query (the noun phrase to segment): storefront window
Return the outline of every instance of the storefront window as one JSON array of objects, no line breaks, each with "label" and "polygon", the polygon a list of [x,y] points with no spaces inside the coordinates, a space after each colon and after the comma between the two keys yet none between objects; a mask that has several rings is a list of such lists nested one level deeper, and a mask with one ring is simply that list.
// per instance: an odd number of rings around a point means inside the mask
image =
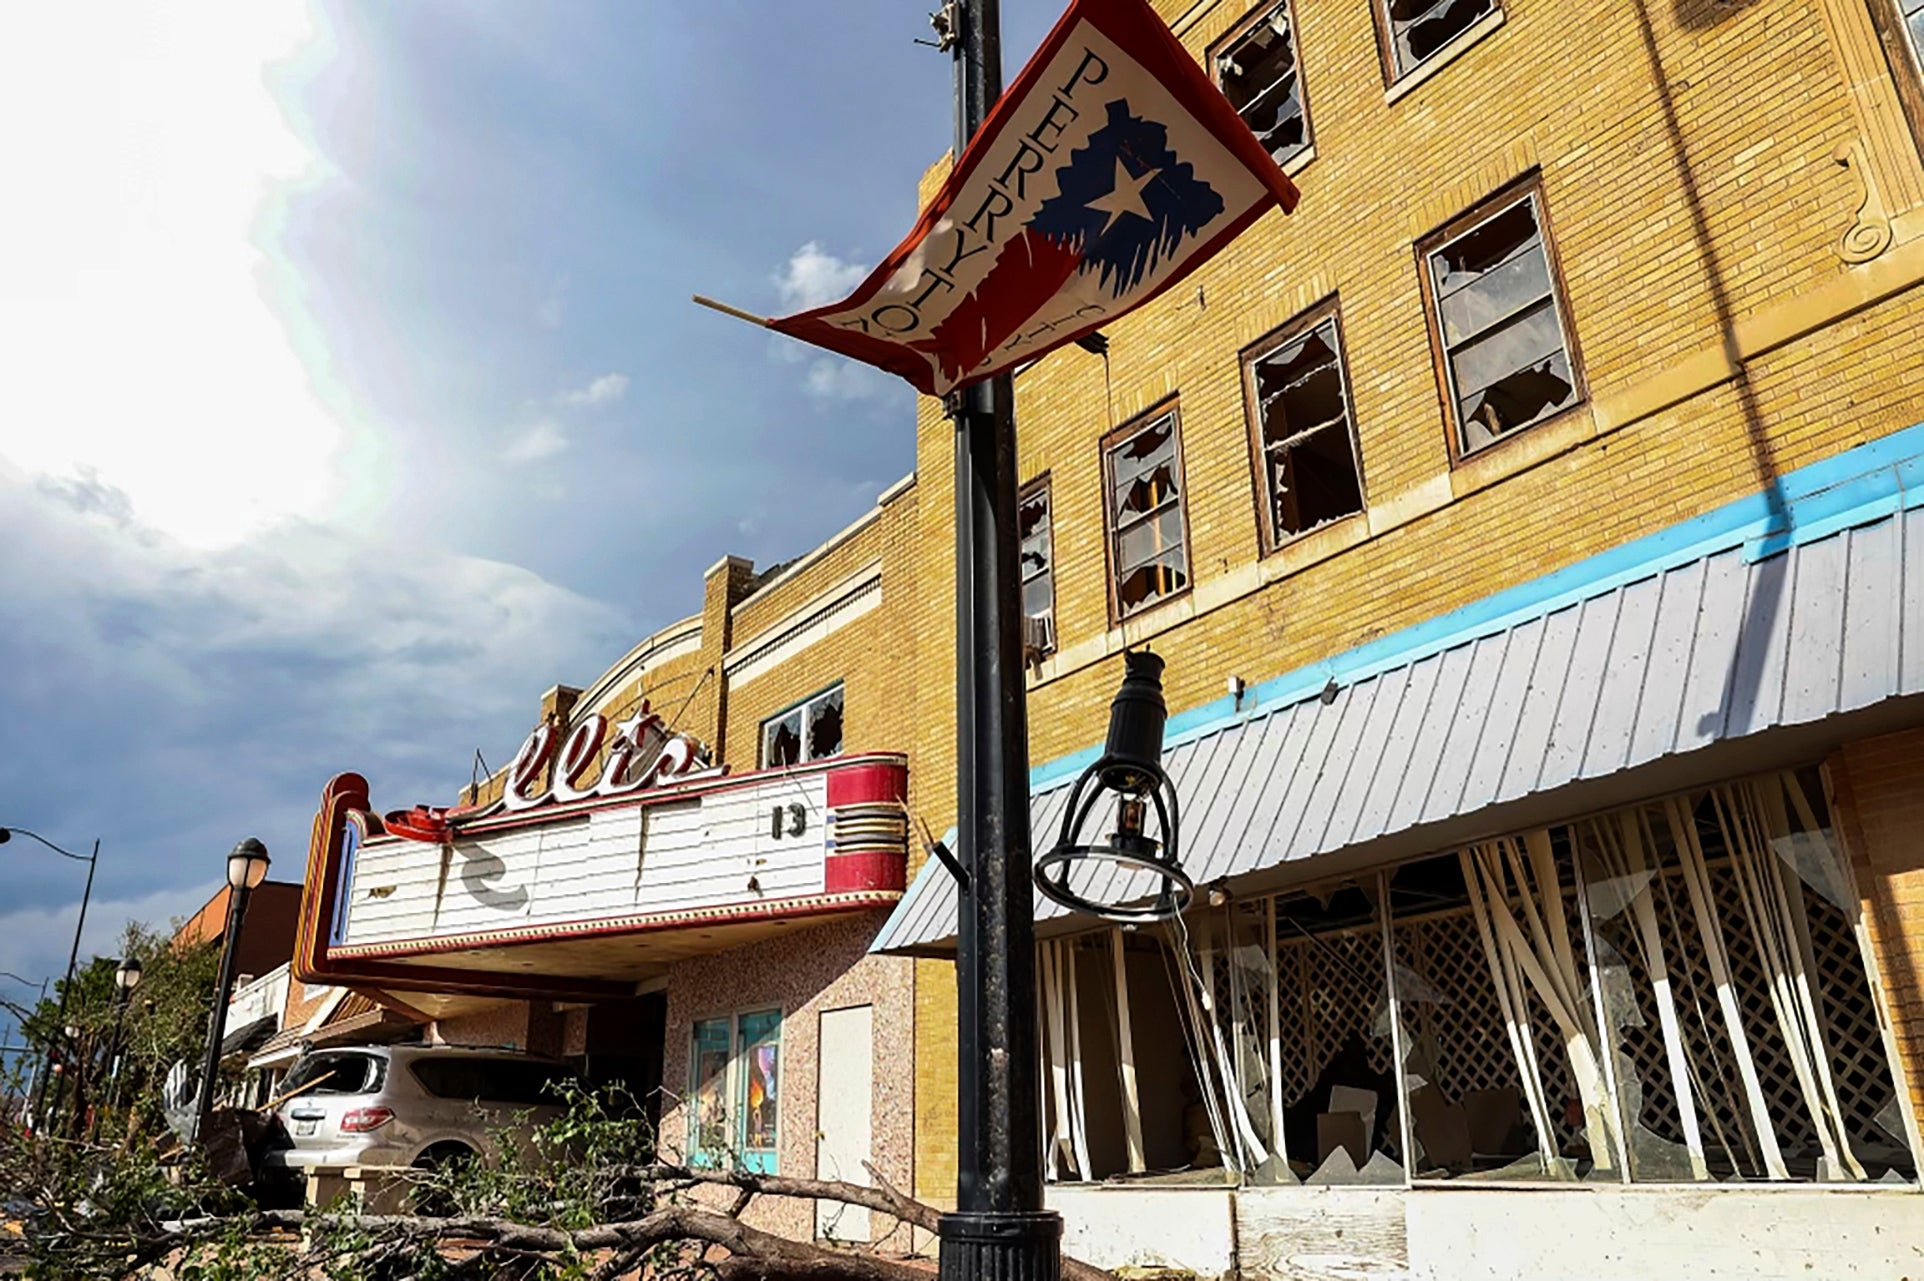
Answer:
[{"label": "storefront window", "polygon": [[1618,1180],[1614,1112],[1597,1042],[1583,933],[1575,909],[1575,876],[1567,848],[1543,831],[1478,844],[1462,852],[1401,865],[1388,876],[1399,1024],[1415,1179],[1494,1180]]},{"label": "storefront window", "polygon": [[1820,782],[1813,772],[1781,772],[1622,811],[1575,825],[1622,1115],[1627,1119],[1629,1175],[1636,1181],[1903,1181],[1916,1177],[1856,928],[1859,905],[1829,826]]},{"label": "storefront window", "polygon": [[779,1083],[780,1011],[762,1011],[695,1022],[693,1029],[690,1100],[690,1163],[701,1167],[736,1166],[756,1173],[775,1173],[777,1166]]},{"label": "storefront window", "polygon": [[1200,906],[1162,928],[1044,941],[1037,950],[1048,1174],[1055,1180],[1267,1184],[1913,1182],[1917,1167],[1878,1017],[1851,875],[1831,832],[1820,777],[1807,771],[1771,774],[1557,826],[1491,839],[1346,883]]},{"label": "storefront window", "polygon": [[739,1025],[742,1127],[741,1142],[745,1163],[752,1169],[772,1172],[775,1166],[779,1093],[779,1049],[781,1016],[778,1010],[740,1016]]},{"label": "storefront window", "polygon": [[690,1157],[696,1164],[720,1165],[728,1149],[727,1084],[731,1045],[730,1021],[725,1018],[697,1022],[694,1026],[690,1100],[691,1116]]}]

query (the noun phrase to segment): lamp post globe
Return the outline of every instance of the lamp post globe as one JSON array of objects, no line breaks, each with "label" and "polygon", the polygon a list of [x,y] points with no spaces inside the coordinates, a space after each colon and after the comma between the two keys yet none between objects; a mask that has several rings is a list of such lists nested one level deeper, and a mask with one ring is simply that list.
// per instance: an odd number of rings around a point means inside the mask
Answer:
[{"label": "lamp post globe", "polygon": [[227,862],[227,881],[230,887],[237,891],[251,891],[263,881],[271,862],[267,849],[258,839],[250,837],[238,843],[229,855]]},{"label": "lamp post globe", "polygon": [[143,976],[143,966],[137,958],[129,957],[122,960],[115,973],[116,988],[124,996],[138,986]]}]

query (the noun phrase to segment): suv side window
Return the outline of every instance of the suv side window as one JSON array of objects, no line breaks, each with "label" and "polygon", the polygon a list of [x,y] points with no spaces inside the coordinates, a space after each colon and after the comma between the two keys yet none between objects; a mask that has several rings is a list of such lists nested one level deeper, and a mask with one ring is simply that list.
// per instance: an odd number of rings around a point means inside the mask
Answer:
[{"label": "suv side window", "polygon": [[519,1105],[558,1104],[562,1097],[549,1086],[561,1080],[572,1078],[573,1072],[563,1065],[521,1060],[449,1057],[420,1059],[411,1065],[411,1070],[424,1089],[437,1097]]},{"label": "suv side window", "polygon": [[308,1056],[295,1067],[283,1084],[283,1091],[296,1089],[316,1080],[320,1083],[302,1092],[317,1095],[338,1095],[375,1093],[381,1088],[385,1080],[387,1061],[383,1056],[351,1052],[326,1052]]}]

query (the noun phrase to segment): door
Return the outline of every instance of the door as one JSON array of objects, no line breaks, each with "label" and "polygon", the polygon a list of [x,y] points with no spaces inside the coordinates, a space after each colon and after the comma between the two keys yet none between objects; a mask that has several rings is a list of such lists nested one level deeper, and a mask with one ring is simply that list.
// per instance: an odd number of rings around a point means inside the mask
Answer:
[{"label": "door", "polygon": [[[872,1056],[873,1006],[863,1005],[821,1013],[819,1024],[817,1093],[818,1105],[817,1178],[824,1180],[840,1180],[867,1186],[871,1181],[863,1163],[871,1158],[873,1078]],[[852,1242],[867,1242],[870,1238],[869,1210],[828,1201],[816,1201],[817,1237]]]}]

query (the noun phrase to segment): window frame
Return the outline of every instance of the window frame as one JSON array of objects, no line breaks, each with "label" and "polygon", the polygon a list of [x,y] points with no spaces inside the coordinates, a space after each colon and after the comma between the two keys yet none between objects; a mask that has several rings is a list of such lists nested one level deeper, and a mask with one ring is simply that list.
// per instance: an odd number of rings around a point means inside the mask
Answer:
[{"label": "window frame", "polygon": [[[1180,396],[1173,394],[1104,435],[1099,442],[1099,464],[1104,506],[1106,589],[1111,626],[1116,626],[1147,615],[1159,608],[1189,595],[1194,585],[1194,557],[1187,511],[1187,486],[1182,444]],[[1127,442],[1166,418],[1171,422],[1171,439],[1177,490],[1175,501],[1184,554],[1185,581],[1181,588],[1125,613],[1120,597],[1120,540],[1123,531],[1119,528],[1112,457]]]},{"label": "window frame", "polygon": [[[1051,473],[1045,471],[1022,486],[1018,491],[1017,503],[1018,569],[1018,596],[1026,600],[1026,590],[1030,582],[1046,574],[1049,579],[1049,604],[1047,615],[1051,621],[1051,645],[1041,653],[1045,656],[1059,649],[1055,626],[1057,599],[1055,588],[1056,549],[1054,542],[1054,505]],[[1047,551],[1047,568],[1032,575],[1026,572],[1021,561],[1021,541],[1020,522],[1021,508],[1039,494],[1044,497],[1047,508],[1047,525],[1044,535]],[[1028,612],[1025,604],[1023,608],[1023,618],[1035,617]]]},{"label": "window frame", "polygon": [[1395,32],[1389,12],[1390,0],[1369,0],[1373,26],[1376,32],[1380,65],[1386,91],[1423,78],[1453,58],[1455,54],[1474,40],[1477,29],[1485,22],[1506,20],[1505,0],[1490,0],[1490,9],[1426,57],[1406,68],[1398,68]]},{"label": "window frame", "polygon": [[1904,0],[1868,0],[1871,19],[1897,89],[1914,145],[1924,156],[1924,44],[1912,39],[1902,9]]},{"label": "window frame", "polygon": [[[842,755],[846,750],[846,697],[845,680],[835,681],[763,718],[758,725],[758,769],[793,768]],[[808,756],[808,733],[810,725],[808,714],[810,706],[835,694],[842,694],[842,709],[844,717],[843,746],[833,753],[821,756]],[[793,764],[779,765],[770,764],[769,741],[770,729],[789,716],[799,712],[801,716],[800,746],[801,754]]]},{"label": "window frame", "polygon": [[1276,160],[1272,152],[1270,157],[1285,173],[1295,173],[1315,156],[1315,132],[1299,29],[1294,12],[1294,0],[1261,0],[1206,49],[1207,65],[1213,84],[1228,97],[1222,82],[1221,63],[1233,47],[1280,9],[1287,16],[1297,81],[1297,93],[1302,105],[1304,140],[1299,150],[1285,160]]},{"label": "window frame", "polygon": [[[1586,406],[1589,399],[1581,351],[1574,324],[1540,173],[1533,171],[1488,196],[1415,242],[1415,259],[1446,430],[1446,437],[1452,469],[1484,456]],[[1509,431],[1473,448],[1467,442],[1457,394],[1455,369],[1442,325],[1441,305],[1430,260],[1440,250],[1526,201],[1534,203],[1538,234],[1549,280],[1552,308],[1564,352],[1569,362],[1573,394],[1570,403],[1524,427]]]},{"label": "window frame", "polygon": [[[1340,299],[1333,295],[1308,308],[1248,346],[1239,354],[1255,513],[1261,550],[1266,556],[1304,538],[1369,513],[1369,495],[1343,329]],[[1343,388],[1349,436],[1362,506],[1353,512],[1293,534],[1281,535],[1274,527],[1270,472],[1264,442],[1256,369],[1261,362],[1328,321],[1334,325],[1336,337],[1336,365]]]},{"label": "window frame", "polygon": [[[785,1132],[779,1110],[785,1085],[786,1064],[783,1049],[787,1011],[782,1005],[755,1006],[690,1020],[686,1130],[687,1137],[686,1158],[692,1168],[709,1169],[722,1168],[725,1157],[735,1162],[736,1167],[755,1174],[774,1175],[780,1171],[780,1143]],[[746,1092],[748,1087],[743,1022],[765,1016],[774,1017],[776,1125],[772,1147],[749,1149],[746,1139]],[[703,1027],[726,1023],[730,1045],[721,1084],[724,1112],[723,1124],[729,1146],[720,1151],[702,1145],[700,1138],[700,1038]]]}]

